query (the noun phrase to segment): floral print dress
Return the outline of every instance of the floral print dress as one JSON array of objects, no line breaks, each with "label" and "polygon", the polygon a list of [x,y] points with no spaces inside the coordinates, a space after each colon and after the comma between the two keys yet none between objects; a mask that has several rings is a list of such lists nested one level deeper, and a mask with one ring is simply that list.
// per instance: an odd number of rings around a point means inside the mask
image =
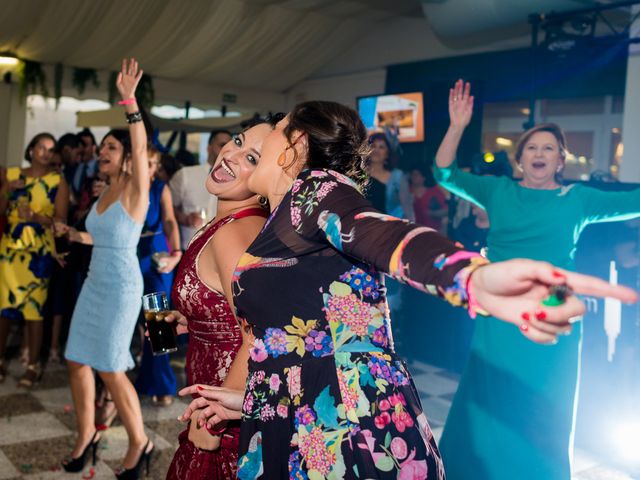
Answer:
[{"label": "floral print dress", "polygon": [[302,172],[253,244],[241,258],[234,276],[234,296],[239,315],[252,325],[255,340],[251,349],[241,431],[238,479],[297,479],[444,479],[445,475],[437,447],[410,376],[393,347],[383,272],[416,288],[440,296],[457,305],[466,305],[466,281],[471,271],[486,261],[476,253],[465,252],[432,230],[377,212],[347,177],[329,170],[309,170]]},{"label": "floral print dress", "polygon": [[23,319],[29,321],[41,321],[43,317],[43,309],[47,298],[49,282],[53,270],[55,245],[52,230],[36,222],[25,221],[19,217],[18,208],[21,204],[27,206],[34,212],[45,217],[53,217],[55,210],[55,199],[61,177],[56,173],[48,173],[40,177],[30,177],[24,174],[19,167],[7,168],[7,181],[22,179],[25,183],[24,187],[13,191],[10,195],[7,210],[7,221],[0,243],[0,316],[11,319]]}]

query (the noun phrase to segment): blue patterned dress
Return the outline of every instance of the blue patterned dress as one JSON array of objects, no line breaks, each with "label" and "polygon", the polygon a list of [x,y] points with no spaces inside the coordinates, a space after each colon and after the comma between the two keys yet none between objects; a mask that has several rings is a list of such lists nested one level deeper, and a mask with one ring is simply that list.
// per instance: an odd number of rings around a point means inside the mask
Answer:
[{"label": "blue patterned dress", "polygon": [[99,201],[94,203],[86,221],[86,226],[93,239],[93,247],[88,276],[84,283],[73,314],[65,354],[66,359],[90,366],[98,371],[113,372],[129,370],[135,366],[130,350],[131,341],[141,307],[141,297],[143,293],[143,280],[137,255],[137,247],[143,225],[136,223],[125,210],[121,202],[117,200],[100,215],[96,211]]},{"label": "blue patterned dress", "polygon": [[[174,277],[174,272],[159,273],[152,260],[153,254],[159,252],[167,252],[168,248],[167,242],[163,232],[161,205],[161,198],[165,183],[157,179],[152,182],[149,197],[149,206],[143,230],[145,236],[141,237],[138,247],[138,254],[144,282],[144,294],[164,291],[169,299]],[[136,389],[140,394],[162,396],[176,394],[176,379],[171,366],[169,355],[153,356],[150,344],[149,338],[145,336],[142,360],[139,373],[135,383]]]}]

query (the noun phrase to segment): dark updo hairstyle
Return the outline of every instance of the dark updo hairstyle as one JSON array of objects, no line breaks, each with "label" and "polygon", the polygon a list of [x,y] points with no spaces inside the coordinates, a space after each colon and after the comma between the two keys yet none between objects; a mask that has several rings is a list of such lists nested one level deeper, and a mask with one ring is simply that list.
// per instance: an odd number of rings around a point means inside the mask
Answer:
[{"label": "dark updo hairstyle", "polygon": [[383,166],[385,170],[390,171],[394,169],[397,165],[397,157],[395,151],[392,147],[386,134],[382,132],[377,132],[370,135],[368,141],[369,145],[371,145],[378,140],[382,140],[385,144],[387,148],[388,152],[388,156],[385,160]]},{"label": "dark updo hairstyle", "polygon": [[307,136],[308,150],[307,168],[316,169],[330,169],[349,177],[362,188],[367,184],[366,161],[369,155],[370,149],[367,139],[367,131],[358,114],[352,109],[336,102],[322,101],[311,101],[297,104],[289,114],[289,122],[283,133],[290,142],[295,131],[303,132]]},{"label": "dark updo hairstyle", "polygon": [[51,134],[47,132],[43,132],[34,136],[30,141],[25,150],[24,159],[30,163],[31,163],[31,151],[41,140],[46,139],[53,141],[54,145],[54,151],[56,147],[56,141],[55,137]]}]

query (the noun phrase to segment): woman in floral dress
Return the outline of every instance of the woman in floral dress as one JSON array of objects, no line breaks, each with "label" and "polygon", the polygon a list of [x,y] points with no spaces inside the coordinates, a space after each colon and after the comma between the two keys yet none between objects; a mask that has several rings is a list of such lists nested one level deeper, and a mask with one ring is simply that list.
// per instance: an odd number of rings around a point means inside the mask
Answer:
[{"label": "woman in floral dress", "polygon": [[43,309],[47,299],[50,278],[53,272],[55,248],[53,230],[54,220],[66,218],[69,199],[68,187],[61,175],[51,169],[49,162],[56,144],[54,137],[46,132],[35,135],[27,146],[24,159],[31,164],[28,168],[11,167],[6,170],[5,178],[0,178],[0,212],[7,212],[7,223],[0,244],[0,384],[5,378],[4,356],[11,320],[25,320],[28,350],[28,368],[18,383],[21,387],[30,388],[41,375],[40,354],[43,332]]},{"label": "woman in floral dress", "polygon": [[[366,180],[362,174],[367,153],[366,132],[355,111],[331,102],[309,102],[298,105],[264,142],[262,158],[250,180],[250,189],[268,198],[274,210],[264,229],[240,260],[233,279],[234,299],[238,314],[252,326],[255,339],[251,348],[245,399],[230,390],[195,385],[180,392],[201,394],[188,408],[182,418],[205,406],[198,421],[215,423],[242,407],[242,421],[238,478],[303,479],[369,478],[444,479],[443,465],[416,390],[403,363],[394,351],[382,272],[426,292],[438,295],[456,305],[470,305],[472,313],[480,308],[519,326],[523,312],[534,312],[548,293],[548,286],[567,282],[578,292],[587,284],[593,294],[611,293],[633,301],[634,292],[574,274],[554,271],[551,265],[519,260],[481,267],[486,261],[476,253],[464,251],[428,227],[422,227],[379,213],[361,196],[358,183]],[[525,334],[534,341],[549,342],[571,328],[567,320],[585,309],[573,296],[562,307],[548,307],[545,322],[532,318]]]}]

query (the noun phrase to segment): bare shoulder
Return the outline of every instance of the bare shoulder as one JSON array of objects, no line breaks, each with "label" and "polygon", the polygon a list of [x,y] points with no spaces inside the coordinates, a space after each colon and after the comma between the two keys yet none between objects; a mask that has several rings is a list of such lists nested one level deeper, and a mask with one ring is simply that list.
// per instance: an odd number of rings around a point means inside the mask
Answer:
[{"label": "bare shoulder", "polygon": [[232,250],[236,250],[240,249],[243,251],[247,249],[249,245],[253,242],[264,225],[266,219],[257,215],[234,220],[219,228],[213,237],[211,244],[214,248],[222,248]]}]

